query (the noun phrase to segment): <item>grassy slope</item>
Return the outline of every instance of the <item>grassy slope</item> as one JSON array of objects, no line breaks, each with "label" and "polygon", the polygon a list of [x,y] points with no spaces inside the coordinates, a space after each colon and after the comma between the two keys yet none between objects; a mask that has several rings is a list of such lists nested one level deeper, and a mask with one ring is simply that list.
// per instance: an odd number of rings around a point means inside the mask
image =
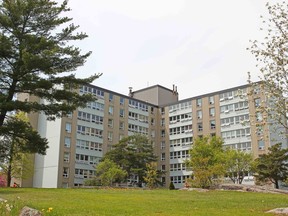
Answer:
[{"label": "grassy slope", "polygon": [[184,215],[217,215],[221,216],[254,215],[262,215],[266,211],[278,207],[288,207],[288,195],[276,194],[253,193],[230,191],[221,191],[199,192],[159,190],[135,190],[129,189],[125,190],[117,189],[102,190],[90,189],[35,189],[13,188],[6,189],[2,188],[0,191],[0,197],[10,200],[14,200],[19,196],[21,201],[25,204],[40,210],[52,207],[53,211],[46,215],[102,215],[145,215],[170,216],[175,215],[179,216]]}]

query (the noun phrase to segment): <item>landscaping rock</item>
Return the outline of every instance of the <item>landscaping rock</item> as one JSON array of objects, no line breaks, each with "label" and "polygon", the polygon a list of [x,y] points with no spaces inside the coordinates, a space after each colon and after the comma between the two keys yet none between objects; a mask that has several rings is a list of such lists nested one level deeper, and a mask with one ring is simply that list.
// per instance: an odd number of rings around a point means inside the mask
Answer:
[{"label": "landscaping rock", "polygon": [[208,192],[209,190],[208,189],[196,188],[189,188],[188,191],[193,191],[204,192]]},{"label": "landscaping rock", "polygon": [[286,190],[276,189],[271,187],[261,186],[251,185],[233,184],[220,184],[217,189],[226,190],[242,191],[253,192],[271,193],[275,193],[288,194],[288,191]]},{"label": "landscaping rock", "polygon": [[23,207],[19,215],[20,216],[40,216],[42,215],[41,212],[35,209],[30,208],[26,206],[24,207]]},{"label": "landscaping rock", "polygon": [[282,214],[283,215],[284,214],[288,215],[288,208],[278,208],[265,212],[267,213]]}]

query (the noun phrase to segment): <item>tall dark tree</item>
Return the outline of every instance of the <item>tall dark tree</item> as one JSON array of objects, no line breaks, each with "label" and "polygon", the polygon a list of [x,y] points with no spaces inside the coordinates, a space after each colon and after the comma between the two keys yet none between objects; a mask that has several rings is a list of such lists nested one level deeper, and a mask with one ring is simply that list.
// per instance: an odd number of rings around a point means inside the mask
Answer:
[{"label": "tall dark tree", "polygon": [[[2,0],[0,3],[0,127],[4,125],[4,121],[10,111],[18,110],[26,112],[36,112],[41,111],[51,118],[59,117],[72,111],[80,106],[84,106],[89,101],[93,99],[92,94],[79,95],[75,90],[80,85],[90,83],[99,77],[101,74],[96,74],[87,78],[76,78],[76,75],[71,73],[84,64],[91,52],[81,54],[81,50],[70,42],[82,40],[88,36],[84,33],[80,33],[74,32],[80,27],[71,23],[72,18],[66,17],[64,13],[70,10],[67,5],[67,0],[60,4],[56,1],[48,0]],[[14,98],[21,93],[25,93],[45,99],[45,103],[38,103],[37,101],[29,100],[20,101]]]},{"label": "tall dark tree", "polygon": [[255,172],[255,176],[258,180],[263,181],[270,181],[274,184],[276,188],[279,188],[279,181],[285,181],[288,177],[288,163],[287,165],[288,157],[288,150],[287,148],[283,149],[281,148],[281,144],[276,144],[269,148],[269,153],[263,155],[255,160],[255,164],[253,170]]},{"label": "tall dark tree", "polygon": [[[48,147],[48,141],[40,136],[31,126],[28,121],[23,114],[24,113],[20,113],[14,116],[9,116],[8,120],[4,122],[4,125],[0,129],[0,133],[4,134],[0,140],[0,166],[5,172],[7,176],[7,186],[10,186],[12,175],[13,170],[18,170],[19,172],[19,166],[15,167],[16,161],[23,160],[23,153],[37,153],[45,155],[46,151]],[[24,168],[28,164],[24,164],[20,169]],[[18,178],[20,173],[17,173]]]},{"label": "tall dark tree", "polygon": [[130,136],[126,137],[119,141],[119,143],[114,145],[112,150],[105,154],[104,159],[109,159],[117,164],[124,170],[128,173],[128,177],[134,176],[138,176],[140,185],[144,180],[145,172],[147,169],[146,164],[148,163],[155,162],[157,159],[153,152],[153,147],[151,143],[147,137],[143,135],[137,134]]}]

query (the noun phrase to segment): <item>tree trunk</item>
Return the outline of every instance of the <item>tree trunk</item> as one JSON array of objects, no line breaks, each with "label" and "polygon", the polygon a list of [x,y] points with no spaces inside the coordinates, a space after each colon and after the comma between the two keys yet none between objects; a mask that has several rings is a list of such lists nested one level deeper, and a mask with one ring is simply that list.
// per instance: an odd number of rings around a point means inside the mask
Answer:
[{"label": "tree trunk", "polygon": [[11,172],[12,174],[12,168],[11,163],[9,163],[7,171],[7,187],[10,187],[12,177]]},{"label": "tree trunk", "polygon": [[0,117],[0,127],[3,126],[4,121],[5,117],[5,114],[7,113],[1,112]]},{"label": "tree trunk", "polygon": [[231,179],[234,184],[236,183],[236,180],[234,176],[232,174],[230,177],[229,175],[230,181]]},{"label": "tree trunk", "polygon": [[238,176],[239,174],[239,184],[242,184],[244,177],[244,173],[243,172],[239,172]]},{"label": "tree trunk", "polygon": [[13,138],[12,142],[9,154],[10,154],[10,156],[8,162],[7,177],[7,187],[10,187],[12,176],[12,163],[14,159],[13,154],[14,156],[14,140]]},{"label": "tree trunk", "polygon": [[275,184],[274,182],[275,186],[276,187],[274,188],[279,189],[279,185],[278,180],[275,180]]}]

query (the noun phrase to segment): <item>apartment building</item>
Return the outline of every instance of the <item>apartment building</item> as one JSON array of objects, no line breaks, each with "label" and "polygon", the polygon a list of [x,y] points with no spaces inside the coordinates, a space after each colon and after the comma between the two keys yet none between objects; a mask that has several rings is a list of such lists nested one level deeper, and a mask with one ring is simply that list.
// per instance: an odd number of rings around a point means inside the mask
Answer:
[{"label": "apartment building", "polygon": [[88,104],[85,108],[79,108],[68,116],[52,122],[48,121],[43,114],[35,114],[29,115],[31,122],[41,135],[49,140],[49,148],[45,156],[35,154],[34,173],[33,179],[22,181],[22,186],[45,187],[52,188],[81,186],[85,180],[94,177],[98,162],[108,150],[122,138],[137,133],[147,135],[151,141],[158,159],[158,167],[167,173],[161,180],[167,186],[172,181],[176,188],[182,188],[185,180],[192,175],[192,170],[186,167],[184,161],[189,158],[189,150],[193,144],[193,138],[201,136],[220,136],[224,139],[225,145],[235,149],[252,152],[255,157],[267,152],[268,147],[279,140],[271,131],[268,126],[256,127],[256,123],[261,120],[261,114],[257,111],[257,107],[261,101],[265,100],[264,96],[260,91],[256,91],[252,94],[247,94],[252,91],[249,86],[245,85],[182,100],[178,100],[178,94],[176,85],[171,89],[158,85],[135,91],[130,88],[128,96],[95,86],[91,85],[79,88],[79,94],[90,93],[96,96],[97,100]]}]

